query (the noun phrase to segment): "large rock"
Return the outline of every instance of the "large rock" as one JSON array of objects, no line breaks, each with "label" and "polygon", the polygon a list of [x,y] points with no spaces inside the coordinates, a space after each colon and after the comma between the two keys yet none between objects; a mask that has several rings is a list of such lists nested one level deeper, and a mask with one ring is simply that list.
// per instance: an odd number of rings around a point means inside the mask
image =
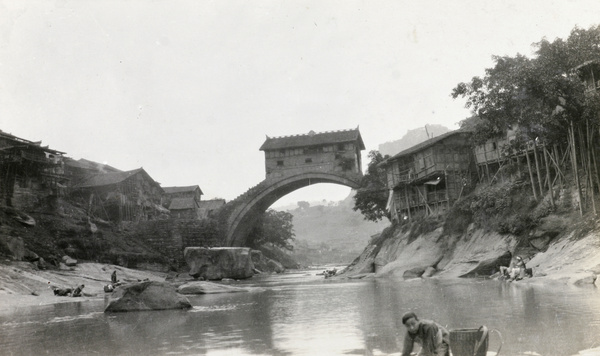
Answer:
[{"label": "large rock", "polygon": [[77,260],[74,259],[67,255],[65,255],[62,257],[62,261],[65,265],[70,267],[78,265],[77,264]]},{"label": "large rock", "polygon": [[423,275],[427,267],[416,267],[405,271],[403,274],[403,278],[406,280],[408,279],[419,278]]},{"label": "large rock", "polygon": [[252,277],[254,273],[254,267],[251,257],[250,248],[222,247],[214,248],[192,247],[187,247],[184,251],[184,257],[187,264],[190,268],[189,274],[195,278],[202,278],[206,280],[220,280],[225,278],[238,279],[244,279]]},{"label": "large rock", "polygon": [[263,255],[262,251],[258,250],[251,250],[251,258],[255,269],[261,272],[268,272],[281,273],[285,271],[284,266],[280,263],[267,257]]},{"label": "large rock", "polygon": [[177,292],[181,294],[208,294],[225,293],[248,292],[247,289],[210,282],[198,281],[189,282],[182,285],[177,288]]},{"label": "large rock", "polygon": [[139,311],[155,310],[176,309],[186,309],[192,307],[190,303],[186,297],[177,293],[175,287],[167,283],[152,281],[146,281],[137,283],[124,285],[117,287],[109,297],[105,312],[116,312]]},{"label": "large rock", "polygon": [[462,278],[471,278],[489,276],[499,271],[500,266],[509,266],[512,258],[512,254],[510,251],[506,251],[505,253],[497,257],[496,257],[482,261],[472,270],[458,277]]},{"label": "large rock", "polygon": [[597,278],[596,274],[589,272],[585,273],[584,273],[580,276],[576,276],[574,281],[573,284],[578,285],[584,285],[595,284]]}]

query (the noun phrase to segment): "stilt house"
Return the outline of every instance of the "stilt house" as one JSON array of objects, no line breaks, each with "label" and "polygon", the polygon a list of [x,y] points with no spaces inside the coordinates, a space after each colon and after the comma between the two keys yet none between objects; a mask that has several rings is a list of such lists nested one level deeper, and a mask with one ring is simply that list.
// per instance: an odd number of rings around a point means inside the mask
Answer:
[{"label": "stilt house", "polygon": [[409,220],[417,216],[430,215],[444,212],[471,187],[472,175],[474,168],[473,152],[470,146],[469,138],[472,132],[468,130],[455,130],[430,139],[403,151],[384,161],[379,165],[386,170],[387,186],[390,191],[388,199],[388,209],[393,220]]},{"label": "stilt house", "polygon": [[41,142],[34,142],[11,135],[0,130],[0,195],[1,199],[0,204],[20,208],[31,208],[42,199],[48,196],[55,196],[64,194],[68,180],[64,173],[64,152],[51,149],[46,146],[41,146]]}]

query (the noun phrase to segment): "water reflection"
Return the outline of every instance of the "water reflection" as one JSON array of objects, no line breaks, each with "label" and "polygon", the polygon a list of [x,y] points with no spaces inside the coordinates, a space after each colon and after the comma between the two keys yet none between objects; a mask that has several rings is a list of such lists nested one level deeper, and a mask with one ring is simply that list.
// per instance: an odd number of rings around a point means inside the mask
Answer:
[{"label": "water reflection", "polygon": [[[309,275],[299,274],[269,277],[241,283],[257,283],[267,291],[224,295],[202,295],[189,298],[195,308],[188,310],[103,314],[104,302],[69,303],[31,308],[0,315],[0,347],[3,355],[61,354],[144,355],[359,355],[399,354],[405,329],[400,320],[403,313],[412,310],[424,318],[433,319],[451,329],[484,326],[501,331],[504,341],[502,355],[523,355],[527,352],[535,352],[544,356],[576,354],[580,350],[600,345],[600,295],[596,289],[565,286],[540,286],[492,281],[453,281],[419,280],[407,282],[398,280],[332,281]],[[501,339],[492,333],[490,351],[498,348]]]}]

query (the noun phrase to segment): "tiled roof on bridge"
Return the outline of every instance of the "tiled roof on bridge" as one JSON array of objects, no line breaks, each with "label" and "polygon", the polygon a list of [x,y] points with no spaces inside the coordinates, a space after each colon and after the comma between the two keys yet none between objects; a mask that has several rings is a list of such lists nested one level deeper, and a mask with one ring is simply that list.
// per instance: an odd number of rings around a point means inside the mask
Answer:
[{"label": "tiled roof on bridge", "polygon": [[162,187],[165,192],[165,194],[170,194],[186,192],[193,192],[197,189],[200,190],[200,194],[202,195],[203,193],[198,185],[193,185],[193,186],[173,187]]},{"label": "tiled roof on bridge", "polygon": [[274,150],[288,148],[292,148],[323,145],[330,144],[334,144],[358,141],[359,148],[364,151],[365,147],[358,128],[354,129],[335,131],[330,131],[318,133],[311,131],[307,134],[287,136],[277,137],[268,137],[260,148],[261,151]]}]

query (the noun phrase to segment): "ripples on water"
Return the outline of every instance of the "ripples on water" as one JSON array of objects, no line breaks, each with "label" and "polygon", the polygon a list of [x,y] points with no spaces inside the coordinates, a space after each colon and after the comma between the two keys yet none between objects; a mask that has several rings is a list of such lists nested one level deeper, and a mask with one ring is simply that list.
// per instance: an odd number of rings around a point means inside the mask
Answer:
[{"label": "ripples on water", "polygon": [[[214,294],[189,297],[194,307],[187,311],[178,310],[103,314],[104,301],[68,303],[20,309],[0,314],[0,355],[253,355],[399,355],[404,331],[400,319],[403,313],[412,310],[422,317],[436,320],[450,329],[486,326],[500,331],[504,340],[501,355],[524,355],[561,356],[577,354],[579,350],[600,346],[600,293],[594,287],[540,286],[492,281],[446,281],[428,280],[402,281],[385,279],[371,280],[326,280],[311,271],[258,278],[233,284],[263,287],[249,293]],[[500,341],[496,334],[490,334],[490,350],[497,350]]]}]

